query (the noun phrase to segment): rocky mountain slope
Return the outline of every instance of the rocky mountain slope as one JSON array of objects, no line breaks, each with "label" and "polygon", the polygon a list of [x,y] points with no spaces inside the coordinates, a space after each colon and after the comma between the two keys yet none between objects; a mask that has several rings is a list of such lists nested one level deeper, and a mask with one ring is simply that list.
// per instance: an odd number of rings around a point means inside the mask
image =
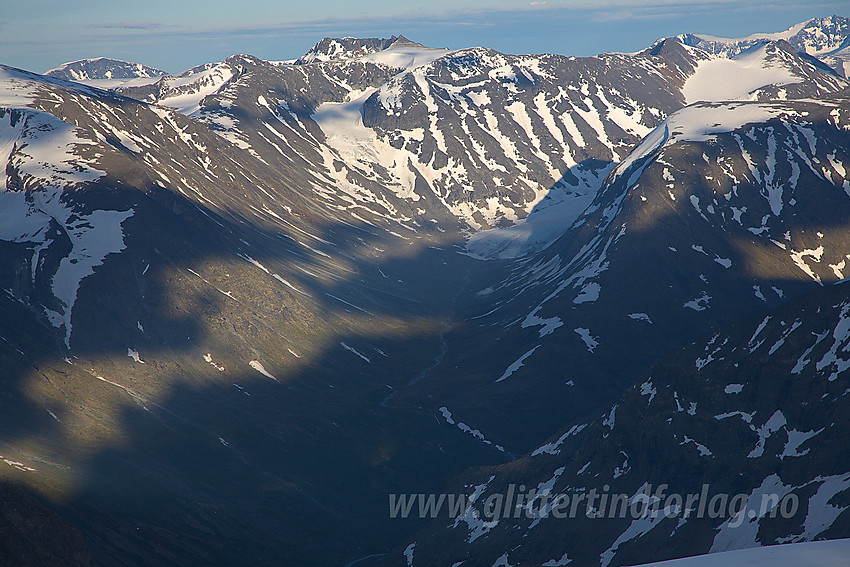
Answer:
[{"label": "rocky mountain slope", "polygon": [[[586,423],[576,424],[519,460],[495,469],[480,470],[453,487],[473,502],[454,520],[437,519],[411,543],[399,549],[396,564],[420,565],[630,565],[704,553],[843,536],[850,528],[850,473],[841,448],[847,435],[846,399],[850,391],[847,354],[850,344],[850,284],[823,286],[766,314],[733,323],[697,341],[657,365],[616,404]],[[503,508],[497,517],[485,505],[512,493],[516,507]]]},{"label": "rocky mountain slope", "polygon": [[[402,37],[389,40],[325,40],[293,64],[274,64],[239,55],[219,64],[202,66],[151,85],[117,89],[122,94],[172,107],[203,122],[238,145],[298,163],[305,159],[334,176],[334,182],[361,205],[400,198],[415,207],[416,216],[450,215],[474,230],[519,225],[514,230],[488,231],[471,240],[471,251],[478,256],[511,258],[542,248],[556,238],[590,203],[606,175],[661,119],[691,101],[739,98],[814,97],[844,88],[844,83],[824,74],[777,42],[732,62],[668,39],[636,55],[607,54],[592,58],[554,56],[508,56],[481,48],[452,51],[424,48]],[[730,73],[736,75],[725,91],[709,90],[705,85],[718,85],[717,75]],[[294,132],[283,145],[272,132]]]},{"label": "rocky mountain slope", "polygon": [[[470,439],[446,436],[429,414],[381,409],[380,401],[419,367],[429,366],[447,303],[472,259],[438,250],[443,233],[431,228],[401,228],[398,219],[369,221],[339,205],[340,197],[315,198],[315,183],[306,171],[272,166],[181,114],[71,83],[4,68],[2,100],[6,186],[2,194],[2,322],[4,459],[17,464],[4,472],[60,501],[59,511],[95,541],[89,546],[101,562],[132,561],[147,565],[197,561],[208,564],[305,558],[318,565],[354,552],[360,545],[394,537],[393,529],[366,525],[384,522],[382,495],[397,483],[439,487],[441,474],[460,470],[467,458],[499,460]],[[314,535],[318,525],[340,536],[333,547]],[[368,519],[353,534],[345,518],[356,513]],[[302,534],[292,540],[276,538],[278,533]],[[436,467],[420,468],[422,458]]]},{"label": "rocky mountain slope", "polygon": [[499,280],[482,270],[459,300],[461,322],[446,337],[449,353],[443,365],[430,374],[427,382],[408,388],[400,399],[446,409],[514,453],[530,450],[537,436],[558,421],[584,413],[588,402],[618,393],[664,353],[687,344],[716,326],[782,303],[808,289],[844,278],[848,246],[846,219],[850,213],[850,194],[846,180],[848,107],[846,98],[823,101],[698,103],[673,114],[642,142],[632,155],[615,168],[592,203],[569,232],[543,252],[511,265],[511,274]]},{"label": "rocky mountain slope", "polygon": [[[668,38],[640,52],[584,58],[504,55],[481,47],[451,51],[393,39],[325,39],[296,62],[269,62],[242,54],[176,76],[104,79],[111,67],[83,68],[86,84],[0,66],[0,147],[6,179],[0,194],[0,389],[3,478],[42,495],[63,533],[84,535],[79,561],[130,565],[341,564],[387,551],[427,524],[424,519],[399,522],[387,516],[387,494],[437,492],[469,467],[505,464],[608,408],[658,360],[718,327],[844,277],[849,199],[846,82],[779,40],[731,57],[717,56]],[[454,542],[445,553],[467,552]]]}]

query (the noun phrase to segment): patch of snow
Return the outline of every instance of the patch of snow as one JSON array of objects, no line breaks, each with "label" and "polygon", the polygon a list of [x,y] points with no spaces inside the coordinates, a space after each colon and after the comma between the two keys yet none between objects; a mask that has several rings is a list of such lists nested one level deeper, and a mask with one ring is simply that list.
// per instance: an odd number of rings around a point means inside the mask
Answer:
[{"label": "patch of snow", "polygon": [[560,559],[553,559],[543,563],[541,567],[563,567],[572,562],[572,560],[568,558],[568,553],[564,553]]},{"label": "patch of snow", "polygon": [[225,371],[225,367],[223,365],[219,365],[213,361],[211,354],[212,353],[206,353],[203,357],[204,360],[211,365],[217,369],[218,371],[223,372]]},{"label": "patch of snow", "polygon": [[767,546],[715,553],[643,565],[642,567],[772,567],[800,567],[806,565],[816,565],[820,567],[846,567],[847,559],[850,555],[850,539],[824,541]]},{"label": "patch of snow", "polygon": [[567,432],[560,436],[558,440],[546,444],[533,451],[531,455],[536,456],[542,454],[548,454],[555,455],[560,453],[560,447],[567,438],[576,435],[584,429],[588,424],[582,424],[580,425],[573,425]]},{"label": "patch of snow", "polygon": [[657,393],[657,388],[655,388],[650,380],[648,380],[641,385],[640,390],[640,394],[645,396],[649,395],[649,399],[647,405],[651,404],[652,400],[653,400]]},{"label": "patch of snow", "polygon": [[849,507],[845,506],[837,506],[830,503],[834,496],[850,488],[850,474],[827,477],[818,477],[814,480],[822,482],[816,493],[808,501],[808,512],[804,524],[803,533],[798,536],[801,540],[812,540],[831,527],[835,520]]},{"label": "patch of snow", "polygon": [[444,406],[443,406],[438,409],[448,424],[454,425],[463,432],[471,435],[475,438],[487,444],[492,446],[501,452],[505,452],[505,448],[500,445],[494,443],[486,438],[482,432],[476,429],[474,429],[462,422],[454,420],[450,411]]},{"label": "patch of snow", "polygon": [[794,429],[787,430],[788,440],[782,452],[779,456],[780,460],[786,457],[798,457],[806,455],[809,452],[809,448],[802,452],[799,452],[799,447],[808,440],[822,432],[823,428],[816,431],[801,432]]},{"label": "patch of snow", "polygon": [[800,82],[800,78],[792,74],[788,68],[777,63],[768,61],[766,47],[762,46],[740,54],[733,58],[714,58],[700,61],[694,73],[686,81],[682,89],[687,105],[700,101],[712,102],[736,100],[749,100],[753,91],[768,85],[785,85]]},{"label": "patch of snow", "polygon": [[555,316],[548,318],[542,318],[536,315],[543,307],[539,306],[524,319],[521,325],[522,328],[526,328],[530,326],[542,326],[539,332],[539,337],[543,337],[553,332],[559,327],[563,326],[563,322],[559,317]]},{"label": "patch of snow", "polygon": [[597,282],[588,282],[582,289],[581,291],[573,301],[573,303],[578,304],[597,301],[602,287]]},{"label": "patch of snow", "polygon": [[627,529],[623,531],[613,543],[610,548],[600,555],[601,567],[607,567],[611,562],[620,546],[625,543],[640,538],[645,535],[658,525],[668,515],[672,515],[678,512],[678,508],[667,507],[655,515],[651,514],[632,521]]},{"label": "patch of snow", "polygon": [[140,357],[139,352],[133,349],[129,348],[127,350],[127,356],[131,358],[136,362],[139,363],[144,364],[144,362]]},{"label": "patch of snow", "polygon": [[792,491],[793,487],[783,483],[777,474],[772,474],[763,480],[760,486],[755,488],[748,497],[745,505],[739,513],[725,521],[718,530],[709,552],[712,553],[759,546],[758,538],[759,522],[764,515],[769,514],[770,510],[761,510],[765,495],[776,496],[780,499]]},{"label": "patch of snow", "polygon": [[363,56],[360,60],[365,61],[382,64],[391,67],[407,70],[411,70],[428,65],[440,58],[454,52],[447,49],[438,49],[400,43],[390,45],[387,49]]},{"label": "patch of snow", "polygon": [[700,456],[713,456],[713,453],[704,445],[685,435],[683,440],[679,445],[684,445],[689,443],[693,443],[697,449]]},{"label": "patch of snow", "polygon": [[754,448],[747,456],[749,458],[757,458],[763,456],[766,441],[769,437],[787,424],[786,418],[780,410],[776,410],[772,416],[760,427],[756,431],[758,438],[757,444]]},{"label": "patch of snow", "polygon": [[249,366],[261,374],[277,382],[279,380],[265,369],[262,363],[257,360],[252,360],[249,362]]},{"label": "patch of snow", "polygon": [[371,360],[369,358],[362,354],[354,348],[348,345],[344,342],[340,342],[340,346],[342,346],[347,351],[351,352],[360,358],[368,363],[371,363]]},{"label": "patch of snow", "polygon": [[701,296],[685,303],[683,306],[692,309],[696,311],[704,311],[708,307],[711,297],[704,291]]},{"label": "patch of snow", "polygon": [[527,352],[518,359],[507,368],[500,378],[497,379],[496,382],[501,382],[509,377],[521,367],[524,365],[524,361],[528,358],[538,349],[540,345],[533,348]]},{"label": "patch of snow", "polygon": [[414,552],[416,543],[414,542],[406,547],[403,553],[406,559],[407,567],[412,567],[413,565]]},{"label": "patch of snow", "polygon": [[577,333],[585,344],[588,351],[592,353],[599,344],[598,338],[592,336],[590,330],[586,328],[576,328],[573,332]]}]

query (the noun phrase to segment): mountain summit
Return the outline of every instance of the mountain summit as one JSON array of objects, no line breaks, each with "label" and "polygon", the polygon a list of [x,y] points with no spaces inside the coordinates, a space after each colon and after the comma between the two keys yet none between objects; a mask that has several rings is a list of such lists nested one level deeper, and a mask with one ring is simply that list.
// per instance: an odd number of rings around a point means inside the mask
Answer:
[{"label": "mountain summit", "polygon": [[716,55],[735,56],[757,45],[769,42],[782,40],[786,41],[799,52],[819,58],[835,70],[838,75],[847,78],[850,74],[850,18],[839,16],[830,16],[822,18],[815,18],[796,25],[782,32],[769,34],[761,33],[735,39],[723,38],[700,34],[683,34],[677,37],[684,44],[695,47]]},{"label": "mountain summit", "polygon": [[356,59],[394,47],[410,47],[425,48],[422,44],[413,42],[401,35],[397,36],[393,35],[389,39],[371,38],[355,38],[351,37],[339,38],[324,38],[314,46],[304,55],[296,60],[296,64],[302,64],[349,59]]},{"label": "mountain summit", "polygon": [[46,72],[45,75],[66,80],[81,82],[99,80],[108,80],[150,78],[160,77],[168,73],[158,69],[140,64],[102,57],[92,59],[86,59],[69,62]]}]

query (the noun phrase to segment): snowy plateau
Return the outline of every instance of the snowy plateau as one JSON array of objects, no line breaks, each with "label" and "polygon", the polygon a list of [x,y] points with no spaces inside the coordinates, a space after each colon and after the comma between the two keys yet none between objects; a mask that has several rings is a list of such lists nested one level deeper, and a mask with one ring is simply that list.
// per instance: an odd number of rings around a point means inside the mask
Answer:
[{"label": "snowy plateau", "polygon": [[[728,39],[691,33],[663,38],[635,53],[509,55],[484,47],[435,49],[404,38],[323,38],[298,59],[274,62],[241,53],[173,75],[139,63],[101,57],[69,62],[42,74],[0,64],[0,530],[0,565],[235,565],[524,567],[656,565],[664,567],[850,565],[850,410],[850,18],[832,16],[808,20],[781,32]],[[619,497],[630,506],[645,499],[655,514],[607,513]],[[567,519],[554,513],[566,498],[574,504]]]}]

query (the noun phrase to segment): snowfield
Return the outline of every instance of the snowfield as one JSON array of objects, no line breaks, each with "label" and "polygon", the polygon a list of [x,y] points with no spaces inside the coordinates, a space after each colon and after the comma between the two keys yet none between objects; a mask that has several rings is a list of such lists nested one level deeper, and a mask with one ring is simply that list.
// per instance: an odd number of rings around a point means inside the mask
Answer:
[{"label": "snowfield", "polygon": [[767,85],[786,85],[798,82],[799,78],[792,74],[786,66],[767,60],[767,47],[763,45],[730,59],[719,58],[701,61],[696,71],[686,82],[682,91],[688,104],[700,101],[711,102],[733,100],[749,100],[752,92]]},{"label": "snowfield", "polygon": [[847,567],[850,563],[850,539],[835,540],[801,543],[746,549],[685,558],[643,565],[642,567],[807,567],[811,566],[824,567]]}]

